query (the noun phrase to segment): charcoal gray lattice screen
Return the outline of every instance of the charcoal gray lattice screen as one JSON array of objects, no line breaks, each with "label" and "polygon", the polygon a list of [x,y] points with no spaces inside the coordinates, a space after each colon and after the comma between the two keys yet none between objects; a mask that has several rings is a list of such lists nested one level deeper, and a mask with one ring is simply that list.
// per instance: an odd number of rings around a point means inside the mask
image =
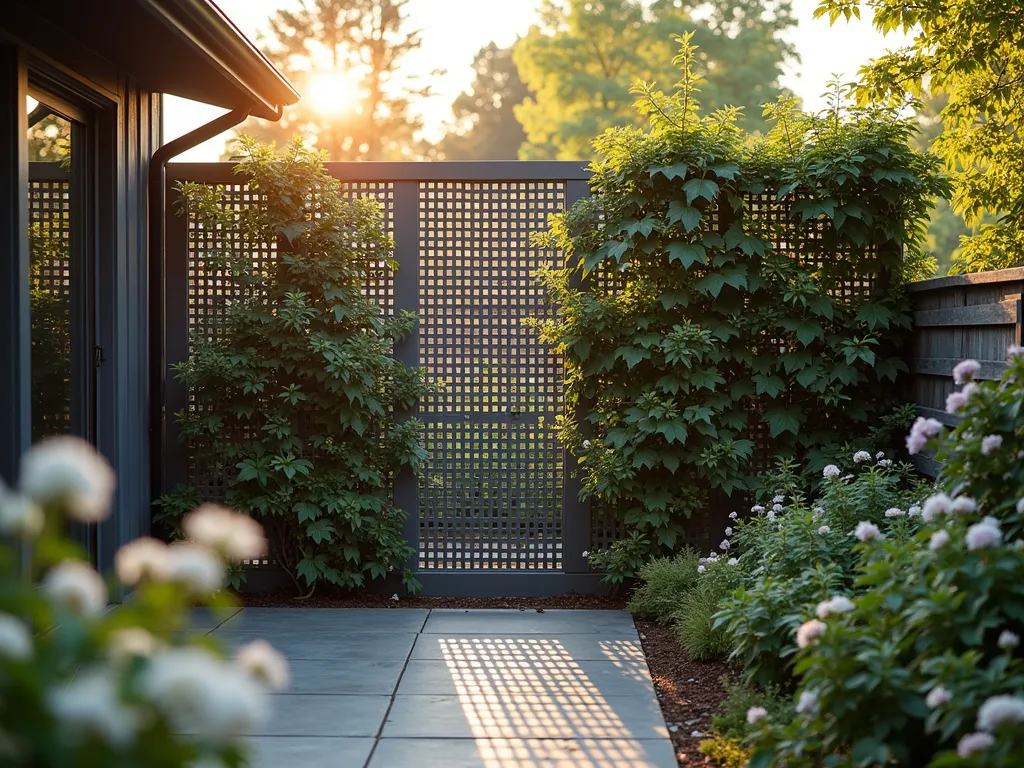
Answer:
[{"label": "charcoal gray lattice screen", "polygon": [[[587,193],[587,174],[581,163],[328,163],[350,196],[372,196],[381,203],[388,232],[394,237],[397,274],[382,266],[366,289],[386,313],[412,309],[420,319],[416,331],[397,345],[395,355],[407,364],[421,366],[442,387],[422,402],[416,415],[424,424],[423,439],[429,458],[420,477],[396,477],[394,499],[409,515],[405,535],[418,551],[414,564],[427,594],[557,594],[568,590],[593,591],[600,577],[590,573],[583,552],[592,547],[588,508],[578,500],[579,480],[555,436],[553,423],[562,410],[562,359],[539,341],[528,321],[551,310],[534,277],[540,267],[558,263],[563,255],[533,246],[532,236],[547,227],[548,218]],[[168,218],[167,291],[167,366],[187,358],[189,333],[198,328],[214,333],[234,289],[206,272],[207,254],[226,249],[245,249],[257,263],[276,258],[274,244],[230,243],[221,231],[203,231],[192,216]],[[175,425],[166,423],[165,487],[186,478],[212,499],[223,493],[225,478],[215,468],[196,466],[177,442]],[[178,179],[223,185],[223,205],[234,210],[253,203],[245,186],[227,164],[171,164],[168,172],[170,189]],[[170,375],[165,382],[168,414],[195,405]]]}]

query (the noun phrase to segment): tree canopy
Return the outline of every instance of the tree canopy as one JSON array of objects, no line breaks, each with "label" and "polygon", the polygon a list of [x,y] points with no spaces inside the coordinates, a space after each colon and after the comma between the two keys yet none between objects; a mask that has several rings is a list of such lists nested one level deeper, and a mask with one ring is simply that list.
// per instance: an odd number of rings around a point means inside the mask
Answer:
[{"label": "tree canopy", "polygon": [[978,271],[1024,264],[1024,155],[1019,138],[1024,127],[1024,6],[1017,0],[931,0],[921,3],[908,3],[903,0],[821,0],[816,15],[827,15],[833,23],[842,18],[860,17],[862,3],[872,8],[874,26],[882,32],[899,31],[915,35],[910,45],[869,62],[861,71],[860,99],[900,100],[930,92],[942,95],[949,100],[940,113],[944,129],[931,146],[954,174],[953,210],[963,215],[969,228],[977,227],[976,233],[963,237],[952,271]]},{"label": "tree canopy", "polygon": [[700,46],[699,72],[706,78],[701,100],[711,110],[726,106],[750,107],[738,120],[741,128],[757,130],[764,127],[761,106],[780,97],[779,79],[786,63],[796,60],[796,51],[778,35],[795,24],[790,0],[656,0],[650,4],[635,0],[544,0],[539,21],[515,47],[514,58],[524,82],[534,94],[515,110],[528,139],[519,155],[525,159],[576,159],[591,156],[591,139],[610,126],[640,123],[631,89],[636,80],[655,82],[661,90],[671,90],[679,77],[672,65],[676,35],[692,32],[694,42]]},{"label": "tree canopy", "polygon": [[[412,99],[427,94],[429,88],[415,88],[397,80],[396,73],[406,55],[421,45],[420,33],[407,30],[406,0],[304,0],[296,10],[279,10],[269,19],[269,33],[262,41],[272,62],[294,82],[305,98],[287,110],[279,123],[250,120],[240,131],[255,138],[284,145],[297,133],[329,154],[331,160],[370,160],[405,159],[413,155],[414,137],[421,121],[409,111]],[[334,89],[337,104],[325,104],[331,97]]]}]

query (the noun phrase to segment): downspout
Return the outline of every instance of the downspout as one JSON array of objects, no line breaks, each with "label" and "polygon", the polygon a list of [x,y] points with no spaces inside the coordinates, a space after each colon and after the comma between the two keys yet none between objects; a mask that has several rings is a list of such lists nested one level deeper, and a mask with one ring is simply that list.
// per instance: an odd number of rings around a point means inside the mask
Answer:
[{"label": "downspout", "polygon": [[[165,276],[166,254],[165,250],[166,220],[166,165],[174,157],[242,123],[252,111],[252,106],[233,110],[198,128],[165,144],[153,153],[150,161],[148,178],[149,282],[150,443],[150,467],[151,491],[153,498],[169,489],[163,488],[163,452],[166,434],[165,393],[166,359],[165,334]],[[278,107],[278,119],[282,110]]]}]

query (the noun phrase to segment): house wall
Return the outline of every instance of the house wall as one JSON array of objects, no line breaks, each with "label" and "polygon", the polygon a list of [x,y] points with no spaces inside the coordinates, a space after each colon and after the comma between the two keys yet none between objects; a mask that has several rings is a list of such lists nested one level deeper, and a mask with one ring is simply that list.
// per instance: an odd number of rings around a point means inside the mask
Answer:
[{"label": "house wall", "polygon": [[119,544],[148,531],[151,509],[149,453],[149,378],[147,228],[147,179],[149,159],[160,144],[160,96],[148,92],[87,48],[86,44],[54,30],[18,6],[0,18],[0,476],[10,484],[16,478],[18,458],[30,445],[28,262],[28,185],[26,91],[30,79],[85,107],[95,128],[90,138],[95,172],[90,240],[95,260],[95,344],[102,348],[103,360],[96,369],[94,441],[116,470],[119,484],[114,515],[98,528],[95,557],[101,567],[109,567]]}]

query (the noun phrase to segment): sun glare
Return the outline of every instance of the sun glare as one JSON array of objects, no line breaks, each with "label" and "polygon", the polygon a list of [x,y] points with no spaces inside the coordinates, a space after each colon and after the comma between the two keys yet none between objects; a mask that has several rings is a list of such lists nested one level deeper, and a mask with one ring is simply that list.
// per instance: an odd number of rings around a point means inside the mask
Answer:
[{"label": "sun glare", "polygon": [[304,91],[303,98],[318,112],[328,115],[336,116],[353,110],[359,97],[358,89],[352,79],[342,72],[338,71],[321,71],[312,74]]}]

